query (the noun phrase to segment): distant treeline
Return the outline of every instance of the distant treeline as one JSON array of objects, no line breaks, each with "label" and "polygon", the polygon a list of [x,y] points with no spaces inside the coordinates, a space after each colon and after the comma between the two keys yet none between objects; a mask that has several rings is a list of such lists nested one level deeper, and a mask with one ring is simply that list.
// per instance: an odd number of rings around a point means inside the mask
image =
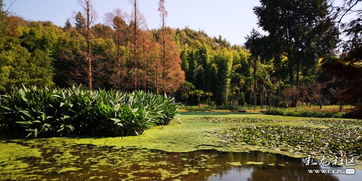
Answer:
[{"label": "distant treeline", "polygon": [[[147,30],[137,8],[137,1],[134,1],[134,12],[127,17],[120,9],[107,14],[106,24],[92,24],[91,6],[76,14],[75,18],[67,21],[64,27],[59,27],[49,22],[31,22],[15,16],[11,16],[1,9],[0,28],[0,92],[7,92],[23,84],[25,85],[69,87],[73,85],[83,85],[92,88],[115,89],[125,91],[142,90],[173,95],[186,104],[197,104],[201,103],[239,105],[248,104],[278,106],[295,106],[299,104],[360,104],[361,100],[343,97],[353,89],[357,93],[361,88],[360,68],[355,64],[362,62],[359,53],[361,31],[358,27],[359,18],[340,29],[337,17],[344,16],[342,11],[333,11],[327,1],[287,1],[280,3],[270,0],[261,0],[261,6],[253,8],[259,20],[259,24],[269,35],[263,35],[253,30],[248,37],[245,46],[232,45],[221,37],[212,38],[202,31],[196,31],[189,28],[175,29],[164,26],[164,19],[167,14],[164,5],[164,1],[160,1],[160,11],[163,22],[161,29]],[[347,34],[351,41],[345,42],[346,48],[341,56],[337,56],[335,52],[341,31]],[[353,79],[344,74],[352,69]],[[341,67],[342,73],[335,72],[337,66]],[[352,7],[355,0],[349,0]],[[351,93],[352,98],[357,96]]]}]

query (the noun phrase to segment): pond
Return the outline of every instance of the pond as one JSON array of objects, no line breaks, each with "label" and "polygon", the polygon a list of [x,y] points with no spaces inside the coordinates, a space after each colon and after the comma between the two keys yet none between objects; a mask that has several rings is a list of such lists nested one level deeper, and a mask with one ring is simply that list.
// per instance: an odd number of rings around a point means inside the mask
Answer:
[{"label": "pond", "polygon": [[51,180],[155,180],[180,180],[193,181],[197,180],[214,181],[228,181],[243,180],[250,181],[287,180],[313,181],[311,180],[342,181],[347,180],[349,181],[362,180],[362,174],[360,170],[356,170],[355,175],[309,173],[307,169],[319,169],[319,167],[306,167],[301,159],[293,158],[281,155],[259,152],[239,153],[221,152],[210,150],[199,151],[184,153],[170,153],[146,149],[103,147],[91,145],[66,145],[61,146],[44,143],[30,146],[20,142],[11,142],[10,144],[17,144],[34,148],[39,149],[41,153],[41,157],[29,157],[23,158],[12,163],[0,162],[0,180],[38,180],[42,179]]}]

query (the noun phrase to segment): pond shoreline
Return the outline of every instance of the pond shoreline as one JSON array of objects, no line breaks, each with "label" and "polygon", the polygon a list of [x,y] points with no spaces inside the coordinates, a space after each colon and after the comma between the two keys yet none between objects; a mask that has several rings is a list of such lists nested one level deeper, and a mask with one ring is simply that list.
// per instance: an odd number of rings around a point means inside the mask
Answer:
[{"label": "pond shoreline", "polygon": [[[249,145],[232,139],[233,134],[226,138],[220,137],[220,133],[237,128],[247,128],[257,126],[280,126],[280,125],[296,127],[303,125],[315,129],[322,130],[335,123],[338,119],[330,119],[326,120],[318,119],[312,119],[296,117],[274,116],[259,114],[239,114],[227,113],[223,114],[219,113],[216,115],[212,113],[211,115],[196,113],[188,113],[183,114],[166,126],[157,126],[145,131],[143,135],[124,137],[98,138],[49,138],[27,139],[14,139],[0,140],[0,172],[13,172],[20,171],[30,166],[24,159],[38,160],[45,163],[52,161],[57,160],[61,163],[68,164],[67,160],[71,163],[80,159],[79,156],[74,157],[75,152],[72,148],[80,148],[88,154],[93,154],[87,150],[96,150],[103,149],[108,150],[137,149],[174,154],[188,154],[197,151],[213,150],[225,153],[251,153],[256,151],[261,153],[281,155],[299,159],[307,156],[307,154],[290,150],[273,149],[261,146]],[[358,120],[345,120],[352,125],[359,124]],[[354,168],[362,171],[362,163],[358,162]],[[114,152],[110,155],[100,159],[108,159],[114,156]],[[321,159],[317,154],[316,159]],[[118,155],[116,158],[121,159]]]}]

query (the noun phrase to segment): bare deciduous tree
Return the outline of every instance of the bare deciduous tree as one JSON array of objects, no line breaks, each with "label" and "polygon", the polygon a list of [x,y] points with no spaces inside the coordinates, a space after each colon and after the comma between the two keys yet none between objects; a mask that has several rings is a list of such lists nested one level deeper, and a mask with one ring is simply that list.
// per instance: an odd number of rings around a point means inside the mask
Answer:
[{"label": "bare deciduous tree", "polygon": [[[165,6],[165,0],[160,0],[159,2],[159,6],[158,11],[160,12],[161,20],[161,31],[160,35],[162,52],[161,58],[162,68],[162,79],[164,80],[166,76],[166,69],[165,71],[166,63],[166,43],[165,38],[166,34],[165,29],[165,18],[167,17],[168,13]],[[156,92],[159,93],[158,84],[159,84],[158,79],[158,75],[157,75],[156,82],[156,88],[157,86]]]},{"label": "bare deciduous tree", "polygon": [[87,52],[86,56],[88,67],[88,85],[89,89],[92,89],[93,87],[93,80],[92,59],[93,59],[92,55],[92,51],[91,42],[92,36],[91,27],[94,22],[95,22],[96,14],[92,4],[92,0],[79,0],[79,2],[85,15],[86,19],[86,36],[87,48]]}]

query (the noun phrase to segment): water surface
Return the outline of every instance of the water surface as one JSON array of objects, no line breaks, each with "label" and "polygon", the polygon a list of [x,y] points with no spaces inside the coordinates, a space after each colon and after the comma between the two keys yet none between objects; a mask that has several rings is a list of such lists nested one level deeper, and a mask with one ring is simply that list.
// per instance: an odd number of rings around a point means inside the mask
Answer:
[{"label": "water surface", "polygon": [[[40,180],[44,179],[49,180],[163,180],[208,181],[275,181],[293,181],[297,180],[302,181],[358,181],[362,180],[362,176],[361,171],[357,171],[355,175],[312,174],[308,173],[308,169],[321,169],[318,167],[306,167],[301,159],[292,158],[282,155],[259,152],[239,153],[220,152],[211,150],[199,151],[184,153],[170,153],[152,150],[126,148],[118,149],[111,147],[102,147],[90,145],[66,145],[61,146],[48,144],[44,142],[31,147],[38,147],[41,151],[41,157],[31,157],[20,160],[25,166],[13,165],[10,163],[0,163],[0,180]],[[18,161],[12,164],[19,164]],[[20,142],[18,144],[25,144]]]}]

